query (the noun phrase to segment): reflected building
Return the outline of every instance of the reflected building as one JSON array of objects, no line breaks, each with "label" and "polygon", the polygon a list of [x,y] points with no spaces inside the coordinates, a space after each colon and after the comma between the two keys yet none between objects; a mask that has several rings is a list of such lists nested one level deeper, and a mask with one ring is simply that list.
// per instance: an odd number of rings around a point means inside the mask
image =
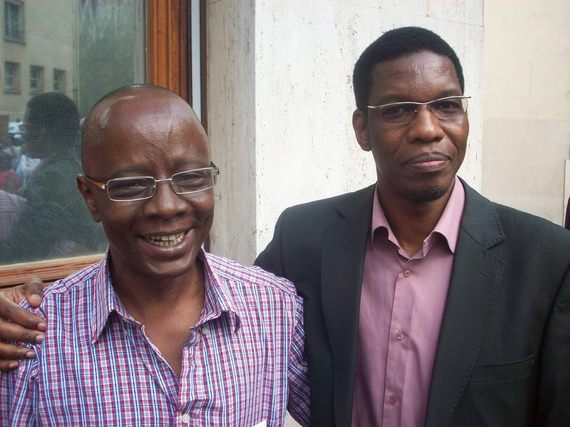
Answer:
[{"label": "reflected building", "polygon": [[[33,142],[39,138],[45,143],[51,138],[26,129],[26,106],[31,99],[48,92],[64,93],[77,107],[79,117],[83,117],[95,101],[112,89],[134,83],[144,82],[146,69],[144,47],[146,2],[138,0],[58,0],[42,1],[0,0],[0,21],[2,28],[0,43],[0,153],[11,153],[13,165],[23,165],[19,171],[14,166],[14,173],[21,174],[21,187],[12,191],[0,190],[0,256],[0,265],[8,263],[40,260],[56,257],[77,255],[102,251],[106,243],[102,230],[91,233],[92,224],[85,225],[86,207],[77,204],[79,194],[75,188],[75,174],[80,172],[77,141],[70,142],[64,157],[58,156],[58,162],[48,161],[33,150]],[[33,226],[33,209],[40,209],[38,201],[50,202],[52,215],[49,226],[42,229]],[[55,245],[56,250],[45,248],[19,248],[17,257],[13,257],[14,236],[26,237],[24,244],[32,246],[35,239],[38,246],[53,244],[58,234],[62,236],[63,245]],[[66,188],[47,200],[40,194],[51,188]],[[74,218],[82,218],[79,228]],[[48,182],[53,176],[57,176],[57,182]],[[85,236],[79,232],[82,227]]]},{"label": "reflected building", "polygon": [[74,0],[55,0],[47,2],[26,2],[15,0],[3,0],[0,9],[0,19],[3,24],[2,35],[0,39],[0,48],[2,96],[0,98],[0,133],[4,140],[8,135],[8,123],[23,119],[25,105],[30,97],[45,91],[56,90],[64,93],[77,103],[76,76],[76,31],[75,19],[77,12]]}]

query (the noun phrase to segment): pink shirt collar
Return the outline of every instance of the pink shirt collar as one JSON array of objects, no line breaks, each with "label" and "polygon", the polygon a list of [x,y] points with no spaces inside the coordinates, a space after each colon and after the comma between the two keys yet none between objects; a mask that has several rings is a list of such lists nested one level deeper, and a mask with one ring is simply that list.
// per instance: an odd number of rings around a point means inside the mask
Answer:
[{"label": "pink shirt collar", "polygon": [[[425,239],[423,253],[427,253],[433,244],[433,237],[436,233],[441,236],[447,244],[447,246],[451,253],[455,253],[459,232],[459,228],[461,221],[465,199],[465,192],[460,180],[456,175],[453,190],[446,206],[438,222],[429,236]],[[371,229],[371,242],[372,246],[376,229],[384,229],[387,233],[387,239],[395,245],[402,252],[399,244],[386,218],[379,200],[378,191],[374,191],[374,196]]]}]

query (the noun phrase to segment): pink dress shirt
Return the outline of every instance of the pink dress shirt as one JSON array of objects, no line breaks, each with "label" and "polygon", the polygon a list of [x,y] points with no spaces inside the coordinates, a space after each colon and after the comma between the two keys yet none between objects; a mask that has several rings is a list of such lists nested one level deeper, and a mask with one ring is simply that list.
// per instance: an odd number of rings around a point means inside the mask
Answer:
[{"label": "pink dress shirt", "polygon": [[387,221],[376,193],[374,197],[371,239],[366,250],[360,309],[357,363],[356,369],[352,425],[360,427],[374,426],[393,427],[405,427],[422,426],[424,422],[437,343],[445,306],[465,196],[462,184],[456,177],[455,185],[447,205],[435,228],[423,243],[423,248],[411,258],[402,250]]}]

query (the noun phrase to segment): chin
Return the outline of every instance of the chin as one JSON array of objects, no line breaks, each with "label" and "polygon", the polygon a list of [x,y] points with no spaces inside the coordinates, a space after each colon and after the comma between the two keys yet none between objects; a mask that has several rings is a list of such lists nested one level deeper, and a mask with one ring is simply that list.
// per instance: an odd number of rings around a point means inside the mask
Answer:
[{"label": "chin", "polygon": [[410,198],[414,201],[419,203],[423,203],[435,201],[441,198],[447,194],[448,191],[449,190],[441,186],[433,186],[422,189],[410,192]]},{"label": "chin", "polygon": [[195,269],[199,262],[197,257],[186,258],[169,261],[157,262],[150,261],[140,266],[138,273],[149,278],[152,277],[156,280],[174,279],[189,273]]}]

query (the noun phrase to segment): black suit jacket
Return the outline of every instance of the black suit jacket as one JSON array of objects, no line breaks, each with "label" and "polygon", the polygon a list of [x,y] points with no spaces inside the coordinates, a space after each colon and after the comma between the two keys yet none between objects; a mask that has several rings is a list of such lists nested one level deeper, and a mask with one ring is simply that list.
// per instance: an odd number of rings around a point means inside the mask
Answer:
[{"label": "black suit jacket", "polygon": [[[570,426],[570,232],[543,219],[490,202],[465,184],[466,200],[433,371],[425,425],[429,427],[456,426]],[[356,192],[293,207],[284,211],[277,222],[273,239],[255,262],[262,267],[294,282],[305,303],[306,352],[309,360],[313,424],[319,426],[350,426],[351,421],[357,342],[360,297],[366,241],[369,237],[374,186]]]}]

